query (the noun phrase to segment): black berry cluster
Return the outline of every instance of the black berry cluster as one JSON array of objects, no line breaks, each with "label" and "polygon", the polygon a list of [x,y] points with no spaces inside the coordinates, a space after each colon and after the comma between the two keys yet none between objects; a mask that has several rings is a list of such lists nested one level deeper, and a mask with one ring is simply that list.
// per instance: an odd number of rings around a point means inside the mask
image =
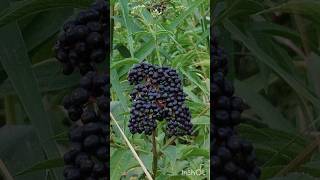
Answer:
[{"label": "black berry cluster", "polygon": [[259,168],[256,163],[256,156],[253,147],[251,143],[239,137],[234,127],[240,123],[241,118],[241,114],[245,107],[243,100],[239,97],[234,96],[234,88],[232,82],[226,79],[227,67],[228,66],[227,59],[222,50],[219,48],[216,40],[214,34],[211,34],[211,46],[212,70],[211,95],[213,106],[213,118],[211,130],[211,164],[213,177],[217,180],[254,180],[259,179],[261,173]]},{"label": "black berry cluster", "polygon": [[72,124],[69,134],[69,138],[71,142],[71,149],[63,155],[65,164],[64,175],[65,180],[107,180],[109,163],[109,150],[108,146],[109,138],[109,78],[107,73],[100,73],[95,65],[105,60],[110,50],[109,39],[109,7],[107,2],[103,0],[97,0],[90,9],[80,12],[74,19],[66,22],[55,46],[56,57],[63,64],[63,73],[66,75],[72,74],[77,67],[80,71],[81,76],[79,86],[63,99],[63,105]]},{"label": "black berry cluster", "polygon": [[110,45],[108,38],[109,34],[109,23],[108,18],[109,10],[109,6],[107,2],[103,0],[99,0],[89,9],[81,12],[72,20],[70,20],[64,24],[62,33],[59,35],[58,40],[55,46],[55,55],[58,60],[63,64],[63,73],[67,75],[71,74],[77,67],[79,69],[81,74],[83,75],[90,71],[95,70],[95,64],[103,62],[106,58],[109,51]]},{"label": "black berry cluster", "polygon": [[69,136],[71,143],[71,148],[64,156],[65,165],[64,176],[66,180],[106,179],[107,177],[109,151],[107,147],[108,141],[108,114],[109,106],[107,86],[108,84],[108,75],[100,75],[96,72],[89,72],[81,78],[79,88],[75,89],[70,95],[64,97],[63,104],[68,113],[70,119],[75,122],[70,131]]},{"label": "black berry cluster", "polygon": [[144,62],[136,65],[129,71],[128,80],[134,88],[131,94],[132,106],[130,113],[131,117],[129,123],[129,128],[132,134],[145,132],[146,135],[150,135],[157,126],[157,120],[161,121],[165,119],[168,123],[167,124],[166,131],[168,136],[176,136],[191,135],[192,131],[191,115],[189,109],[184,104],[186,95],[183,91],[182,84],[176,70],[166,67],[160,67]]}]

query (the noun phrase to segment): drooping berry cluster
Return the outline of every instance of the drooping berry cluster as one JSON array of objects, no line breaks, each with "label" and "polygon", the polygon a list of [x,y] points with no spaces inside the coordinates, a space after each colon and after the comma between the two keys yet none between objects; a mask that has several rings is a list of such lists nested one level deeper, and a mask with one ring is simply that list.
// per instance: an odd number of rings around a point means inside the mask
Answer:
[{"label": "drooping berry cluster", "polygon": [[107,89],[108,81],[108,75],[100,75],[96,72],[89,72],[80,79],[80,87],[76,89],[69,95],[65,96],[63,104],[68,113],[70,119],[76,123],[72,127],[69,133],[69,137],[71,142],[71,148],[64,156],[65,165],[64,175],[66,180],[95,179],[106,179],[107,175],[109,150],[107,146],[108,142],[108,115],[109,105],[107,97],[109,97]]},{"label": "drooping berry cluster", "polygon": [[241,118],[241,114],[244,109],[245,105],[242,99],[239,97],[234,96],[234,88],[232,82],[226,79],[227,67],[227,59],[222,50],[219,48],[216,40],[214,34],[211,34],[212,39],[211,40],[212,75],[211,90],[211,95],[213,106],[212,114],[213,118],[211,130],[211,164],[213,177],[217,180],[252,180],[259,179],[260,175],[260,170],[256,163],[256,156],[253,147],[251,143],[239,137],[234,127],[240,123]]},{"label": "drooping berry cluster", "polygon": [[59,35],[58,40],[55,46],[55,55],[58,60],[63,64],[63,73],[67,75],[71,74],[75,68],[79,69],[81,74],[83,75],[90,71],[95,70],[95,64],[100,63],[104,61],[109,51],[110,45],[108,38],[109,30],[109,23],[107,17],[109,13],[109,6],[107,2],[103,0],[99,0],[89,9],[81,12],[72,20],[70,20],[64,24],[63,28],[63,32]]},{"label": "drooping berry cluster", "polygon": [[184,104],[185,98],[186,96],[183,90],[181,81],[176,71],[168,67],[160,67],[149,64],[143,61],[142,63],[135,65],[130,71],[128,75],[128,80],[134,88],[131,94],[132,106],[130,113],[131,115],[129,122],[129,128],[132,134],[145,132],[146,135],[150,135],[157,126],[157,120],[161,121],[165,119],[168,123],[167,124],[166,131],[168,136],[176,136],[191,135],[192,131],[191,115],[188,108]]},{"label": "drooping berry cluster", "polygon": [[63,73],[67,75],[71,74],[78,67],[82,76],[78,87],[72,91],[70,95],[65,96],[63,100],[63,105],[68,115],[69,119],[73,122],[69,134],[69,138],[71,142],[69,151],[64,154],[64,160],[65,164],[64,175],[65,180],[97,180],[101,179],[106,180],[108,176],[109,158],[109,150],[108,146],[109,138],[109,79],[107,70],[100,74],[94,64],[105,61],[110,51],[109,38],[109,10],[108,3],[103,0],[98,0],[92,5],[90,9],[80,12],[75,19],[66,22],[55,46],[56,57],[63,66]]}]

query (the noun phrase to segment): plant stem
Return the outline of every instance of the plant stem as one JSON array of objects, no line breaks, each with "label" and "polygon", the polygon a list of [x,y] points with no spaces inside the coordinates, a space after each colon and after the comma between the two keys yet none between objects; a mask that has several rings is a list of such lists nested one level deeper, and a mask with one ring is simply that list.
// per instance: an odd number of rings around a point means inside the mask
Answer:
[{"label": "plant stem", "polygon": [[153,162],[152,166],[153,174],[153,179],[156,179],[157,169],[157,163],[158,157],[156,140],[156,131],[155,129],[152,133],[152,142],[153,148],[152,146],[153,156]]}]

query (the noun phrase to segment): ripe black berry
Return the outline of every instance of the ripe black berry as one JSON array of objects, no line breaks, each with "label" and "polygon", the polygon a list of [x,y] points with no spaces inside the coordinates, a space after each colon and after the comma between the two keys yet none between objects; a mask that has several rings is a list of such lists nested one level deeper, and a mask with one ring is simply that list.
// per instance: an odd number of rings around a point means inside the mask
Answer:
[{"label": "ripe black berry", "polygon": [[131,114],[128,127],[131,133],[143,133],[150,136],[157,126],[157,120],[161,121],[163,119],[167,120],[166,132],[168,136],[176,136],[191,135],[192,131],[191,114],[188,108],[184,104],[186,94],[183,93],[182,85],[176,70],[166,67],[159,67],[144,62],[135,65],[130,71],[128,75],[128,80],[131,85],[134,85],[134,88],[130,95],[131,96],[132,106],[130,113]]},{"label": "ripe black berry", "polygon": [[245,107],[243,100],[239,97],[234,96],[234,88],[233,83],[226,78],[226,74],[228,71],[228,62],[226,57],[223,52],[218,46],[217,41],[212,33],[211,46],[211,58],[213,66],[211,87],[211,102],[213,105],[213,119],[211,127],[211,159],[212,173],[215,180],[250,180],[259,179],[261,173],[256,161],[256,156],[254,152],[252,144],[249,142],[240,138],[237,133],[234,127],[238,125],[241,121],[241,114]]},{"label": "ripe black berry", "polygon": [[109,13],[109,6],[107,1],[102,0],[98,0],[95,4],[92,5],[90,9],[80,12],[74,19],[67,21],[64,25],[61,33],[59,36],[55,46],[55,55],[57,59],[63,64],[63,73],[67,75],[71,74],[77,67],[82,75],[86,74],[88,72],[96,69],[95,64],[103,62],[108,54],[110,45],[108,40],[109,32],[109,21],[107,20],[107,16]]},{"label": "ripe black berry", "polygon": [[109,116],[107,116],[109,105],[107,97],[110,94],[107,92],[108,80],[108,76],[105,74],[98,74],[100,73],[90,71],[81,78],[80,83],[80,87],[75,89],[71,94],[64,97],[63,104],[67,112],[70,119],[76,123],[72,126],[69,133],[69,137],[71,141],[71,148],[64,156],[64,161],[66,166],[64,175],[65,179],[77,179],[79,172],[82,179],[89,178],[93,179],[106,178],[107,174],[104,163],[107,163],[109,153],[107,148],[108,140],[108,130]]},{"label": "ripe black berry", "polygon": [[110,51],[109,32],[109,19],[108,21],[109,7],[108,2],[104,0],[98,0],[87,10],[81,11],[74,19],[67,21],[64,25],[54,48],[56,58],[62,65],[64,75],[71,75],[77,68],[82,76],[80,80],[79,86],[63,99],[63,105],[68,115],[69,119],[73,121],[69,134],[70,144],[70,150],[64,154],[64,159],[65,163],[64,176],[66,180],[90,180],[107,179],[108,150],[107,146],[109,142],[109,118],[108,114],[109,108],[109,78],[107,74],[98,71],[96,64],[103,62],[106,58]]}]

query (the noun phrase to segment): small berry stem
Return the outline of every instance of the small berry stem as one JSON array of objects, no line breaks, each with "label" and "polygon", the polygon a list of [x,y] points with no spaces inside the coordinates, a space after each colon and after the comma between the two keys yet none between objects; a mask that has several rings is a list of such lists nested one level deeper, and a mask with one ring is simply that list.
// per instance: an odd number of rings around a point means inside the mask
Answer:
[{"label": "small berry stem", "polygon": [[157,169],[157,163],[158,157],[156,140],[156,131],[155,129],[152,133],[152,142],[153,148],[152,146],[153,156],[153,164],[152,168],[153,172],[153,179],[156,179]]}]

